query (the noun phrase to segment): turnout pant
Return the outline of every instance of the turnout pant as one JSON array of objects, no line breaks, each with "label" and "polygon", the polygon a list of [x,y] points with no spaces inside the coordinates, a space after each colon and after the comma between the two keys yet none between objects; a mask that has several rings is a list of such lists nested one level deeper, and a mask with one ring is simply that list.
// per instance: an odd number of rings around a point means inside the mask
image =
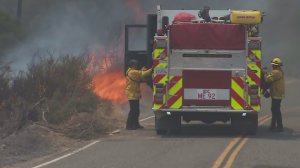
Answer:
[{"label": "turnout pant", "polygon": [[281,128],[279,129],[283,128],[282,119],[281,108],[280,110],[281,106],[281,99],[272,99],[272,103],[271,107],[272,115],[271,128]]},{"label": "turnout pant", "polygon": [[127,120],[126,128],[135,128],[139,126],[139,121],[138,121],[140,113],[139,104],[139,100],[129,100],[130,109]]}]

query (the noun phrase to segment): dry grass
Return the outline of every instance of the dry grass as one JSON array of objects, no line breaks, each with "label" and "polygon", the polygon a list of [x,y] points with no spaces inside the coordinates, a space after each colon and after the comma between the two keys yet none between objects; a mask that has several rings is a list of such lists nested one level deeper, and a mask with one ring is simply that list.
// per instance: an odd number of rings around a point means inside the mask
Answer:
[{"label": "dry grass", "polygon": [[6,129],[6,136],[21,128],[29,122],[43,122],[47,125],[52,125],[59,126],[63,132],[72,137],[79,138],[86,138],[93,137],[95,134],[106,131],[113,127],[117,121],[119,116],[114,112],[110,103],[101,101],[88,87],[90,85],[92,77],[86,73],[86,68],[88,64],[88,57],[84,55],[78,56],[65,55],[55,59],[50,53],[47,57],[39,57],[28,66],[28,70],[24,72],[20,72],[17,76],[13,77],[9,74],[9,66],[2,65],[0,71],[0,87],[1,91],[0,102],[0,129]]},{"label": "dry grass", "polygon": [[68,136],[73,138],[88,139],[96,137],[101,133],[107,133],[112,130],[116,128],[120,127],[121,123],[121,117],[120,119],[121,114],[117,111],[113,109],[111,104],[107,102],[102,102],[104,103],[100,104],[95,112],[91,114],[89,113],[79,113],[77,114],[72,116],[69,121],[62,125],[63,131]]}]

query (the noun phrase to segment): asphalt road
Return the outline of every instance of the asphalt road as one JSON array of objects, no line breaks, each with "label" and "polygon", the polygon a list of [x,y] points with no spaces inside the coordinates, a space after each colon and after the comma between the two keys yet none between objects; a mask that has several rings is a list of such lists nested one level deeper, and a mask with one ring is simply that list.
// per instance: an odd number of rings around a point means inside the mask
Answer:
[{"label": "asphalt road", "polygon": [[[270,109],[270,100],[263,100],[263,109],[260,115],[260,124],[257,135],[253,136],[245,136],[234,133],[230,128],[228,124],[221,124],[221,123],[210,125],[195,123],[184,125],[181,134],[174,136],[159,136],[155,134],[154,125],[154,117],[142,122],[145,127],[145,130],[130,131],[122,130],[121,133],[103,139],[86,149],[74,154],[42,167],[49,168],[154,168],[158,167],[165,168],[213,168],[223,167],[244,168],[296,168],[300,167],[300,92],[300,80],[288,80],[286,98],[282,104],[282,108],[285,131],[281,133],[268,132]],[[141,119],[153,115],[150,111],[143,113]]]}]

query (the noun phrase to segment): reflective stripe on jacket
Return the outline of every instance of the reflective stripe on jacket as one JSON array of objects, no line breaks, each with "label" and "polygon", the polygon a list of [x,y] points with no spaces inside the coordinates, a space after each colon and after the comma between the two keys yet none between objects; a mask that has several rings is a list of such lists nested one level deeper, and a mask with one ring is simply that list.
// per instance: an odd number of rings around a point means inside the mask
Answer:
[{"label": "reflective stripe on jacket", "polygon": [[265,74],[265,78],[266,82],[271,83],[270,92],[272,98],[275,99],[283,99],[285,94],[284,77],[283,71],[281,70],[277,70],[277,69],[275,70],[271,70],[273,71],[269,74]]},{"label": "reflective stripe on jacket", "polygon": [[128,100],[137,100],[141,98],[140,85],[144,77],[151,75],[152,69],[147,70],[145,71],[141,70],[137,70],[130,68],[129,68],[126,73],[126,87],[125,92],[128,98]]}]

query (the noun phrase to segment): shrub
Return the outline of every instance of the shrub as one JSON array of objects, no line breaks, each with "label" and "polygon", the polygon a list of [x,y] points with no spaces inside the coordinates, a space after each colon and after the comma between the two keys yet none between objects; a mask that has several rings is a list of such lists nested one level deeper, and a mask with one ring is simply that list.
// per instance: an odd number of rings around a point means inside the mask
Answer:
[{"label": "shrub", "polygon": [[37,107],[43,107],[43,111],[39,113],[40,117],[43,113],[48,122],[53,123],[60,123],[66,120],[73,114],[79,112],[92,112],[96,110],[98,102],[100,104],[99,98],[87,87],[91,82],[91,78],[85,71],[89,60],[84,55],[76,57],[69,55],[65,55],[55,59],[51,54],[49,57],[40,57],[34,62],[28,66],[28,72],[22,72],[14,79],[12,91],[13,89],[13,94],[21,97],[30,102],[33,107],[35,103],[41,104]]},{"label": "shrub", "polygon": [[5,134],[9,134],[23,127],[29,121],[46,121],[46,125],[57,128],[71,137],[80,138],[86,138],[93,137],[95,133],[102,132],[119,125],[119,121],[120,114],[113,110],[112,105],[108,102],[101,101],[93,92],[91,86],[92,77],[86,71],[89,61],[87,56],[83,55],[79,56],[65,55],[56,58],[51,55],[44,57],[39,57],[29,65],[27,71],[22,71],[12,78],[9,74],[9,66],[1,66],[0,73],[1,104],[0,109],[0,134],[2,129],[8,130]]}]

